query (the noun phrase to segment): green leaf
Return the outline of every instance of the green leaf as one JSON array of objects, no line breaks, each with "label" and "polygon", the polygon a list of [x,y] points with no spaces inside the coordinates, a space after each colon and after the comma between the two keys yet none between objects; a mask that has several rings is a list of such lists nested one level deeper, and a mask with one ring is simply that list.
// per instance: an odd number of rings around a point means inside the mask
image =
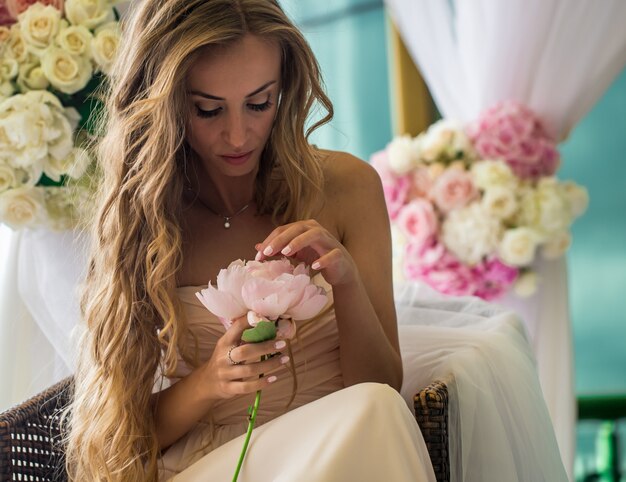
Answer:
[{"label": "green leaf", "polygon": [[246,342],[255,343],[261,342],[269,340],[274,339],[276,335],[276,328],[274,322],[264,321],[260,321],[256,327],[244,330],[242,336],[242,340]]}]

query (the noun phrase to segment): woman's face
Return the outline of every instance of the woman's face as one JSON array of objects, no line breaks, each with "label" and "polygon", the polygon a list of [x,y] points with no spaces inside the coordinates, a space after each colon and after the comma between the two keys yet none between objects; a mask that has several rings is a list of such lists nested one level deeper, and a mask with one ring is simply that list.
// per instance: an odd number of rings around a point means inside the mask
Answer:
[{"label": "woman's face", "polygon": [[189,72],[186,85],[189,101],[189,111],[186,137],[189,144],[198,155],[204,169],[214,178],[221,176],[241,176],[256,172],[261,154],[270,134],[276,112],[280,88],[281,56],[279,44],[251,35],[247,35],[233,44],[213,49],[201,55]]}]

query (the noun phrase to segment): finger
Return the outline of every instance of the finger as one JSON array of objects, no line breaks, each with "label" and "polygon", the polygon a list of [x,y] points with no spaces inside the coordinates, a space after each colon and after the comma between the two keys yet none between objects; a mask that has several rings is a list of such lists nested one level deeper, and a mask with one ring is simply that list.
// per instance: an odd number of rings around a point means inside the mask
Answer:
[{"label": "finger", "polygon": [[[317,223],[311,220],[306,221],[301,221],[283,226],[281,230],[277,229],[266,238],[260,245],[257,256],[255,259],[259,261],[264,259],[267,257],[275,255],[281,252],[289,242],[292,239],[315,226]],[[282,253],[286,255],[289,253]]]},{"label": "finger", "polygon": [[243,380],[251,378],[258,378],[262,375],[267,375],[288,363],[290,359],[288,355],[281,355],[264,360],[240,365],[231,365],[226,373],[227,379],[232,381],[235,380]]},{"label": "finger", "polygon": [[311,267],[315,270],[321,271],[330,267],[339,262],[342,256],[341,250],[339,248],[335,248],[322,256],[312,263]]},{"label": "finger", "polygon": [[313,249],[319,257],[336,246],[337,240],[333,237],[322,227],[313,227],[293,237],[293,239],[287,241],[285,246],[281,252],[284,255],[294,255],[306,247]]},{"label": "finger", "polygon": [[255,392],[262,389],[275,382],[279,378],[275,375],[271,375],[255,379],[240,381],[236,381],[231,383],[229,388],[229,392],[237,395],[241,395]]},{"label": "finger", "polygon": [[242,345],[237,348],[237,361],[258,361],[261,357],[276,353],[287,346],[285,340],[275,340],[277,339],[258,343],[250,343]]},{"label": "finger", "polygon": [[235,320],[234,320],[231,326],[225,333],[220,340],[222,341],[223,346],[227,346],[238,345],[241,341],[241,337],[244,330],[250,328],[250,326],[247,320],[247,316],[243,316]]}]

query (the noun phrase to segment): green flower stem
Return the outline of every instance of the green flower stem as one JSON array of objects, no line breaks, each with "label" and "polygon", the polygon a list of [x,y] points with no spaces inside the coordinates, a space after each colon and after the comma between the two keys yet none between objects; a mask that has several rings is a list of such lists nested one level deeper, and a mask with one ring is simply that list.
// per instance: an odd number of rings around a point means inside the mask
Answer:
[{"label": "green flower stem", "polygon": [[256,396],[253,407],[249,407],[249,422],[246,436],[242,450],[235,473],[233,477],[232,482],[236,482],[244,459],[255,422],[258,409],[260,402],[261,394],[261,390],[256,391]]},{"label": "green flower stem", "polygon": [[[248,408],[248,421],[249,419],[248,427],[241,454],[233,477],[232,482],[236,482],[243,463],[243,462],[255,423],[258,410],[260,404],[261,394],[261,390],[257,390],[255,400],[253,406]],[[262,356],[261,361],[265,360],[267,356]],[[263,378],[263,374],[259,374],[259,378]]]}]

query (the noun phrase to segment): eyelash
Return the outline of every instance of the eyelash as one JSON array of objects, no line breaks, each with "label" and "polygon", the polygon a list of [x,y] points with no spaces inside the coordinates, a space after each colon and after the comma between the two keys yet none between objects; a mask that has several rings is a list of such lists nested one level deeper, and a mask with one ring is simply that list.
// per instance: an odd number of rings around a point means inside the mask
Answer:
[{"label": "eyelash", "polygon": [[[271,107],[274,104],[268,99],[267,101],[261,104],[246,104],[250,109],[257,112],[261,112],[265,111]],[[206,118],[210,118],[214,117],[219,114],[221,108],[216,109],[209,111],[203,110],[196,106],[197,114],[199,117]]]}]

